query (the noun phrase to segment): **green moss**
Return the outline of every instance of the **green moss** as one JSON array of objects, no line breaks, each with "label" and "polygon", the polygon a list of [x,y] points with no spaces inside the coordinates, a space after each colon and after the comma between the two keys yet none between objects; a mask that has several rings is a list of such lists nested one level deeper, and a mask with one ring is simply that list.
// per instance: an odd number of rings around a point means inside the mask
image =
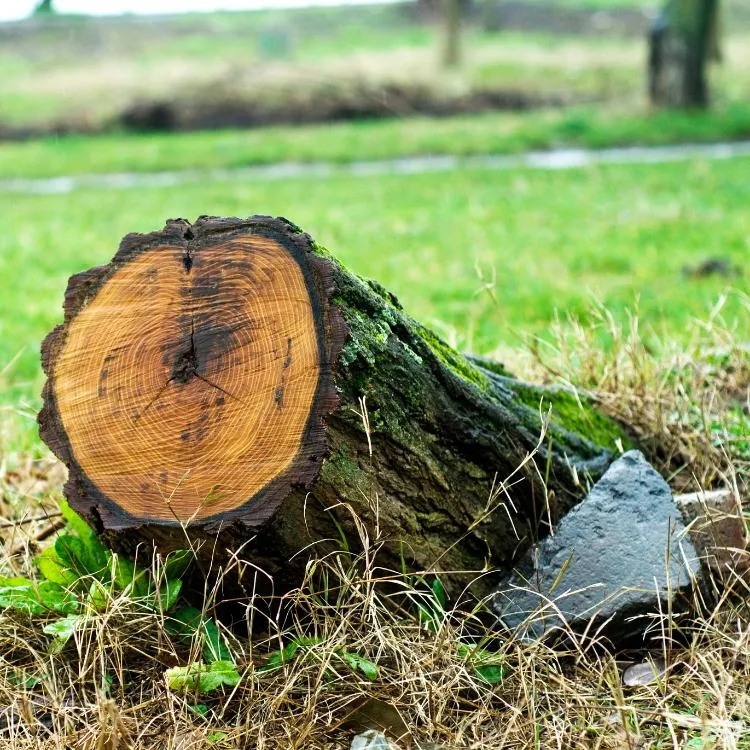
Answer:
[{"label": "green moss", "polygon": [[397,297],[376,280],[372,279],[362,279],[359,276],[358,278],[368,285],[370,289],[378,295],[381,299],[394,308],[399,311],[403,309]]},{"label": "green moss", "polygon": [[347,483],[352,482],[358,475],[360,471],[359,467],[355,458],[346,448],[342,447],[332,452],[330,456],[324,461],[321,471],[321,476],[327,481],[331,481],[334,479],[343,480]]},{"label": "green moss", "polygon": [[371,367],[375,366],[377,354],[385,351],[391,331],[391,322],[387,314],[370,316],[342,304],[344,311],[344,318],[348,328],[349,334],[341,352],[339,359],[340,363],[347,367],[354,363],[357,359],[361,359]]},{"label": "green moss", "polygon": [[544,413],[551,409],[551,425],[558,426],[569,432],[585,438],[599,445],[614,449],[619,439],[624,450],[635,447],[633,442],[614,420],[598,411],[589,399],[561,389],[554,390],[537,388],[519,383],[512,385],[512,389],[521,402],[537,413],[540,409]]},{"label": "green moss", "polygon": [[490,385],[489,379],[481,371],[462,355],[446,343],[430,330],[420,325],[416,329],[424,341],[441,362],[458,377],[477,386],[482,392],[488,392]]},{"label": "green moss", "polygon": [[469,355],[469,361],[478,366],[499,376],[511,378],[515,376],[506,368],[504,364],[498,361],[483,357],[474,355]]}]

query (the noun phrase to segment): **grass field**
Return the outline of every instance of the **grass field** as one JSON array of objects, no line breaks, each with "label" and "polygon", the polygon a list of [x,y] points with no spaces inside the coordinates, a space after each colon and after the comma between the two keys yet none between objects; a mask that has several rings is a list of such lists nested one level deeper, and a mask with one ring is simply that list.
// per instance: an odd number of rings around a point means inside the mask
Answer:
[{"label": "grass field", "polygon": [[[122,126],[122,115],[138,104],[169,106],[174,127],[191,129],[239,121],[243,124],[284,121],[326,120],[330,109],[338,118],[374,108],[380,115],[407,116],[419,111],[460,111],[488,105],[473,103],[484,93],[502,94],[500,106],[511,106],[519,96],[528,104],[598,102],[628,110],[644,109],[646,44],[642,34],[621,37],[614,33],[578,35],[552,28],[531,33],[504,29],[498,31],[482,24],[482,7],[464,32],[464,61],[459,69],[447,72],[440,66],[441,26],[420,18],[408,5],[348,9],[324,9],[188,16],[148,23],[132,19],[111,20],[71,19],[0,30],[0,128],[49,132],[116,130]],[[747,27],[733,22],[729,25],[723,64],[712,72],[712,86],[719,109],[750,99],[746,70],[750,61]],[[595,13],[594,3],[584,13]]]},{"label": "grass field", "polygon": [[[110,259],[121,236],[130,231],[151,231],[173,216],[281,214],[300,224],[355,271],[375,278],[394,291],[411,313],[460,347],[484,353],[519,342],[524,334],[542,334],[556,313],[582,315],[598,299],[620,316],[638,301],[643,323],[653,327],[656,335],[680,339],[694,317],[704,317],[722,292],[733,289],[724,312],[730,319],[741,315],[740,292],[747,290],[750,217],[747,212],[749,159],[731,161],[607,167],[559,172],[460,170],[444,175],[336,176],[322,180],[303,178],[274,183],[220,182],[161,188],[110,190],[80,189],[67,195],[13,196],[0,203],[0,218],[5,230],[0,237],[0,363],[3,404],[18,415],[5,424],[15,434],[6,438],[17,447],[38,446],[29,415],[38,407],[41,382],[38,351],[43,336],[60,320],[64,286],[69,275]],[[745,271],[745,276],[687,279],[682,271],[712,257],[721,257]],[[738,321],[738,337],[750,335],[750,319]]]},{"label": "grass field", "polygon": [[592,107],[512,113],[493,113],[436,119],[418,117],[294,127],[271,127],[248,130],[227,130],[174,134],[121,134],[48,138],[23,142],[0,142],[0,179],[25,179],[86,174],[202,170],[280,163],[327,161],[337,163],[436,154],[471,155],[517,153],[527,150],[572,147],[596,148],[633,145],[657,145],[750,139],[750,104],[740,102],[703,113],[653,112],[641,109],[596,108]]}]

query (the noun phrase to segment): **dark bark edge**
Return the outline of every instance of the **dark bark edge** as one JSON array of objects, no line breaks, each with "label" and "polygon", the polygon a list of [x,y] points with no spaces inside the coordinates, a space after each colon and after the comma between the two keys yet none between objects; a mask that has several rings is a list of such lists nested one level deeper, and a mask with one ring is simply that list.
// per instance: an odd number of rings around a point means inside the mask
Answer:
[{"label": "dark bark edge", "polygon": [[339,401],[333,379],[333,369],[348,333],[340,308],[330,301],[334,292],[332,264],[315,253],[311,238],[286,219],[255,215],[247,219],[201,216],[193,224],[183,219],[169,220],[163,230],[145,234],[130,234],[123,238],[117,252],[109,264],[93,268],[70,278],[65,295],[64,322],[47,335],[41,347],[42,366],[47,378],[42,391],[43,405],[37,418],[41,438],[68,468],[69,476],[63,492],[73,508],[84,516],[98,531],[130,529],[143,537],[162,538],[159,527],[180,528],[179,521],[157,521],[129,514],[102,492],[86,475],[76,460],[61,419],[55,397],[55,363],[65,343],[68,327],[87,301],[92,298],[115,271],[129,260],[153,247],[162,246],[182,247],[186,258],[202,246],[216,241],[250,234],[263,236],[279,242],[297,262],[304,276],[314,309],[321,363],[319,381],[299,452],[287,470],[241,506],[188,525],[192,533],[199,528],[207,537],[236,524],[251,533],[263,526],[294,488],[307,488],[317,478],[327,451],[325,419],[337,406]]}]

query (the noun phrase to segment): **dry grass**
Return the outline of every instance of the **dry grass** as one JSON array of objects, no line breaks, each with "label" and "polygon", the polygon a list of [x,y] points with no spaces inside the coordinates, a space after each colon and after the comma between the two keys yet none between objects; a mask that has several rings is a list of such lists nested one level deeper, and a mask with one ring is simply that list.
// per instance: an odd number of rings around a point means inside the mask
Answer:
[{"label": "dry grass", "polygon": [[[603,410],[630,428],[638,442],[676,491],[693,491],[721,484],[740,485],[741,494],[747,497],[750,469],[750,342],[738,339],[732,325],[722,320],[721,312],[727,297],[722,297],[707,320],[694,322],[689,342],[672,343],[659,340],[653,332],[641,330],[637,313],[629,315],[627,326],[617,323],[606,309],[598,306],[587,321],[570,320],[556,322],[552,344],[539,339],[532,344],[537,378],[562,382],[585,391],[597,399]],[[741,294],[741,307],[750,317],[750,298]]]},{"label": "dry grass", "polygon": [[[445,608],[423,579],[378,569],[379,540],[359,526],[361,555],[342,553],[311,561],[301,587],[263,607],[249,595],[217,606],[221,586],[212,586],[195,604],[218,616],[242,678],[238,686],[202,696],[169,688],[164,671],[200,658],[201,642],[183,643],[167,628],[167,615],[124,593],[111,592],[104,608],[93,612],[64,649],[56,654],[41,629],[46,618],[7,611],[0,616],[0,744],[4,747],[109,750],[129,748],[347,748],[359,726],[381,722],[401,748],[618,748],[750,748],[750,586],[727,570],[715,602],[696,592],[692,616],[678,620],[656,615],[643,652],[619,652],[592,637],[570,636],[564,646],[516,642],[466,600]],[[694,347],[657,354],[642,338],[635,315],[627,329],[620,328],[601,310],[595,320],[609,332],[611,347],[604,353],[593,328],[569,326],[553,348],[535,352],[546,377],[573,383],[595,393],[608,412],[630,423],[655,460],[671,469],[675,488],[727,480],[747,488],[747,448],[730,442],[728,415],[746,408],[750,381],[750,352],[720,323],[719,310],[708,323],[697,327]],[[4,479],[4,512],[12,522],[0,529],[5,545],[0,567],[6,575],[33,572],[31,557],[54,526],[59,477],[44,485],[45,465],[32,462]],[[651,685],[624,687],[622,669],[647,655],[666,662],[666,674]],[[264,670],[269,654],[295,641],[305,644],[277,670]],[[378,667],[374,679],[352,669],[341,653],[358,654]],[[478,669],[489,661],[505,671],[501,681],[485,680]],[[149,561],[156,580],[164,574],[159,557]],[[225,577],[226,582],[245,564],[236,561]]]}]

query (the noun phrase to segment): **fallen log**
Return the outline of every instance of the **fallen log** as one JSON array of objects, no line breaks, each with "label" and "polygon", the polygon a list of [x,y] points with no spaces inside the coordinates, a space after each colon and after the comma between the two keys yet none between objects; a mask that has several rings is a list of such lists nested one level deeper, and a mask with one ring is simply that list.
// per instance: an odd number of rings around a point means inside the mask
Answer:
[{"label": "fallen log", "polygon": [[[287,586],[298,582],[306,557],[297,553],[313,542],[323,550],[360,543],[355,515],[382,545],[379,563],[396,569],[439,570],[449,591],[467,583],[457,572],[508,566],[543,524],[551,523],[585,495],[585,484],[599,478],[626,437],[620,427],[575,393],[538,387],[511,378],[495,363],[463,356],[406,314],[390,292],[349,272],[301,230],[285,220],[254,216],[245,220],[202,217],[193,224],[172,219],[161,232],[126,235],[111,263],[71,277],[65,297],[64,322],[48,335],[41,350],[46,381],[39,421],[41,437],[70,470],[64,492],[71,505],[113,546],[131,551],[142,542],[165,551],[190,544],[220,558],[236,550]],[[552,417],[543,441],[539,442],[544,412]]]}]

